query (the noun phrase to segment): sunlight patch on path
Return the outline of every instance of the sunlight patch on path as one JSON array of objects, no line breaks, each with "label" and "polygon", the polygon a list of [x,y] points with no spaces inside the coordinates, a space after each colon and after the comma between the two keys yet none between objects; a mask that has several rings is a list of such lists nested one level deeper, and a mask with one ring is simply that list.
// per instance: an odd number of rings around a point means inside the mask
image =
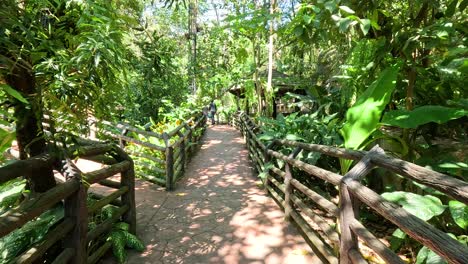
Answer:
[{"label": "sunlight patch on path", "polygon": [[[274,202],[258,185],[258,179],[254,175],[243,140],[239,132],[228,126],[212,126],[207,129],[203,144],[188,166],[184,178],[177,184],[175,192],[166,192],[140,181],[137,182],[138,190],[136,194],[137,204],[138,235],[146,245],[146,250],[142,253],[129,251],[128,263],[234,263],[260,263],[265,264],[288,263],[294,264],[309,263],[321,263],[295,229],[284,222],[284,214]],[[110,256],[102,263],[115,263]]]}]

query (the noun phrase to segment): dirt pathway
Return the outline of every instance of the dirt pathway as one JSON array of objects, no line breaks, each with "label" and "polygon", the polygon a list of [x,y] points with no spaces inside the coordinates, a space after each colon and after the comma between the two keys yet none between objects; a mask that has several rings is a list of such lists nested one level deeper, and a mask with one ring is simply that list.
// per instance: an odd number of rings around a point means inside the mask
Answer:
[{"label": "dirt pathway", "polygon": [[[176,186],[176,191],[168,193],[153,185],[138,180],[136,193],[138,234],[147,247],[143,253],[130,251],[128,263],[271,263],[321,263],[295,229],[287,226],[283,219],[284,215],[272,199],[268,197],[262,189],[258,187],[259,181],[254,175],[248,159],[248,154],[240,133],[229,126],[215,126],[207,129],[203,144],[188,166],[184,177]],[[113,263],[108,258],[104,263]]]}]

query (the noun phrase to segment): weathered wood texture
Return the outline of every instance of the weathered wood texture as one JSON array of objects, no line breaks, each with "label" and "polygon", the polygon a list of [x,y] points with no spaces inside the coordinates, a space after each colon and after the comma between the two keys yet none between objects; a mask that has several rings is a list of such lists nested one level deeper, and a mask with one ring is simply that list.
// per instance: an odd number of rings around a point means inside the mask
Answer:
[{"label": "weathered wood texture", "polygon": [[49,231],[47,235],[41,241],[34,245],[28,250],[23,253],[14,260],[13,263],[17,263],[28,264],[33,263],[37,260],[52,246],[70,232],[74,227],[74,223],[72,219],[65,218],[63,222],[56,226],[53,230]]},{"label": "weathered wood texture", "polygon": [[122,188],[127,188],[127,191],[122,193],[121,200],[124,205],[128,207],[128,210],[124,213],[122,218],[125,223],[129,224],[129,232],[136,235],[136,213],[135,190],[135,177],[134,164],[132,160],[128,154],[121,150],[118,150],[118,156],[119,160],[129,162],[129,168],[126,170],[121,172],[121,184]]},{"label": "weathered wood texture", "polygon": [[[387,201],[379,195],[359,182],[362,177],[370,172],[371,168],[378,167],[386,169],[410,179],[436,189],[461,202],[468,203],[468,183],[441,173],[436,172],[402,160],[386,156],[382,149],[377,146],[370,151],[357,151],[321,145],[298,142],[282,139],[274,139],[268,147],[258,140],[256,133],[261,130],[245,113],[240,113],[237,118],[237,125],[240,131],[244,135],[249,154],[255,164],[268,163],[273,158],[286,162],[286,173],[274,167],[270,167],[266,172],[265,188],[286,212],[305,234],[313,249],[317,250],[318,254],[330,261],[326,256],[330,253],[322,242],[317,240],[309,233],[313,230],[300,215],[304,214],[311,219],[322,229],[334,246],[338,243],[341,249],[340,258],[340,263],[366,263],[359,251],[357,237],[362,239],[380,256],[389,263],[403,263],[401,259],[381,242],[359,222],[358,208],[361,201],[379,214],[399,227],[410,236],[442,256],[451,263],[468,263],[468,248],[439,230],[394,204]],[[283,146],[309,151],[317,152],[334,157],[359,161],[344,177],[337,174],[303,162],[274,150],[272,146],[278,147]],[[340,204],[337,206],[310,189],[290,175],[291,167],[299,169],[314,177],[319,178],[340,187]],[[337,242],[337,233],[309,208],[301,198],[291,192],[292,188],[304,194],[326,212],[338,218],[340,222],[341,236]],[[273,177],[273,173],[285,179],[285,184],[281,183]],[[285,194],[287,202],[282,199],[278,190]],[[293,202],[297,209],[291,207],[289,203]]]},{"label": "weathered wood texture", "polygon": [[[285,169],[284,186],[285,184],[284,192],[285,194],[284,205],[283,205],[285,213],[285,220],[289,222],[291,215],[292,210],[293,212],[293,207],[291,201],[291,197],[293,189],[291,183],[292,178],[293,180],[292,170],[289,164],[287,162],[285,165]],[[287,157],[293,159],[301,152],[301,148],[297,148]]]},{"label": "weathered wood texture", "polygon": [[[105,121],[101,123],[108,127],[121,131],[121,134],[109,131],[105,129],[100,131],[104,135],[126,142],[130,142],[144,147],[152,151],[158,151],[161,155],[165,157],[165,160],[153,156],[148,154],[132,151],[131,155],[149,160],[158,164],[158,166],[153,166],[144,162],[136,161],[137,165],[141,166],[155,174],[165,174],[165,180],[161,181],[160,179],[145,173],[138,172],[138,174],[152,182],[165,186],[167,190],[173,190],[175,182],[182,176],[191,154],[195,150],[195,146],[201,140],[201,136],[194,136],[193,132],[200,128],[202,129],[202,135],[206,127],[206,117],[200,114],[182,123],[177,127],[171,131],[159,134],[149,131],[145,131],[124,123],[114,124]],[[147,138],[151,137],[161,139],[161,144],[164,143],[164,147],[141,139],[136,139],[132,137],[133,134],[141,135]],[[127,131],[131,131],[132,135],[127,135]]]},{"label": "weathered wood texture", "polygon": [[[49,248],[61,241],[65,250],[56,259],[53,263],[87,263],[88,259],[87,251],[88,241],[88,209],[86,205],[88,184],[99,182],[118,190],[108,196],[104,197],[90,208],[89,213],[95,212],[107,204],[117,202],[120,196],[122,206],[117,210],[117,214],[100,225],[90,233],[91,239],[103,234],[109,230],[114,222],[121,220],[127,222],[130,227],[130,232],[136,234],[136,217],[134,191],[134,172],[132,159],[121,149],[114,145],[91,142],[85,146],[70,148],[71,155],[67,154],[65,150],[55,149],[54,155],[45,154],[0,168],[0,171],[8,171],[13,173],[2,174],[3,178],[23,176],[33,173],[34,169],[42,166],[53,167],[65,177],[66,181],[43,193],[36,193],[17,207],[12,209],[0,216],[0,237],[4,236],[63,201],[64,205],[64,220],[46,234],[42,240],[17,257],[14,263],[37,263]],[[120,162],[106,168],[88,173],[84,175],[67,156],[75,158],[81,155],[88,157],[95,157],[100,154]],[[117,173],[121,173],[121,182],[111,181],[106,178]]]},{"label": "weathered wood texture", "polygon": [[164,147],[147,142],[135,139],[134,138],[122,135],[117,135],[110,132],[104,131],[102,133],[113,138],[119,139],[136,144],[151,149],[162,151],[166,150],[165,149]]},{"label": "weathered wood texture", "polygon": [[341,232],[340,255],[340,263],[345,264],[352,263],[350,251],[358,249],[358,242],[357,238],[350,228],[350,226],[354,219],[359,219],[359,208],[353,195],[348,190],[346,183],[350,181],[356,181],[368,174],[373,167],[370,156],[378,151],[383,151],[377,146],[352,168],[349,172],[345,174],[341,181],[339,186],[340,194],[339,206],[340,210],[340,226]]},{"label": "weathered wood texture", "polygon": [[[468,203],[468,183],[445,174],[440,173],[420,166],[400,159],[389,157],[382,153],[380,153],[372,156],[372,162],[377,166],[387,169],[391,171],[438,190],[464,203]],[[366,151],[358,151],[313,144],[309,144],[287,140],[278,140],[277,143],[292,147],[300,147],[306,150],[315,151],[327,155],[335,157],[356,160],[362,159],[367,153]]]},{"label": "weathered wood texture", "polygon": [[[64,248],[74,248],[75,252],[75,256],[70,262],[76,264],[85,264],[87,260],[87,246],[86,237],[88,226],[88,217],[86,204],[87,200],[87,188],[82,184],[80,184],[77,190],[69,194],[69,196],[65,198],[64,207],[64,213],[65,219],[71,219],[74,223],[73,230],[64,237]],[[68,158],[60,169],[60,171],[64,177],[65,176],[67,182],[72,181],[77,181],[81,183],[82,179],[82,173]]]},{"label": "weathered wood texture", "polygon": [[40,170],[44,168],[48,168],[52,167],[57,158],[52,155],[48,154],[43,154],[31,158],[26,160],[19,160],[12,163],[6,166],[0,167],[0,184],[4,183],[13,179],[20,177],[20,176],[29,177],[36,171]]},{"label": "weathered wood texture", "polygon": [[88,208],[88,214],[90,214],[94,213],[99,210],[103,207],[109,204],[113,201],[120,197],[125,193],[128,192],[129,188],[128,186],[124,186],[117,190],[115,191],[110,194],[99,200],[93,204]]},{"label": "weathered wood texture", "polygon": [[134,151],[129,151],[129,154],[136,157],[139,157],[147,159],[157,163],[161,165],[164,165],[165,163],[165,161],[156,157],[143,153]]},{"label": "weathered wood texture", "polygon": [[123,131],[124,130],[135,132],[135,133],[143,135],[147,137],[155,137],[160,139],[164,138],[162,136],[162,134],[155,133],[150,131],[146,131],[141,129],[136,128],[128,124],[118,123],[119,124],[114,124],[110,122],[106,121],[100,121],[100,123],[108,126],[117,128]]},{"label": "weathered wood texture", "polygon": [[387,201],[379,195],[367,187],[355,181],[351,181],[346,183],[349,190],[358,198],[381,215],[396,225],[411,237],[417,240],[452,263],[468,263],[468,248],[449,236],[445,233],[417,217],[409,213],[399,206]]},{"label": "weathered wood texture", "polygon": [[123,171],[128,171],[126,170],[132,169],[132,162],[128,160],[125,160],[118,163],[99,170],[93,171],[85,174],[84,177],[85,181],[91,185],[91,184],[98,183],[98,182]]},{"label": "weathered wood texture", "polygon": [[377,238],[358,221],[359,220],[354,219],[350,224],[351,230],[360,238],[384,260],[388,263],[405,264],[405,262],[395,253],[391,250]]},{"label": "weathered wood texture", "polygon": [[166,157],[166,190],[171,192],[174,188],[173,184],[174,182],[173,177],[174,179],[174,160],[173,147],[170,146],[169,139],[169,135],[167,133],[163,134],[163,135],[166,146],[166,153],[165,151]]},{"label": "weathered wood texture", "polygon": [[100,155],[110,152],[115,148],[115,146],[111,144],[104,144],[100,143],[102,144],[97,144],[85,146],[79,146],[71,149],[70,154],[71,152],[71,158],[77,157],[84,158],[93,156]]},{"label": "weathered wood texture", "polygon": [[7,212],[0,216],[0,237],[2,237],[25,224],[27,222],[33,219],[52,207],[56,204],[61,201],[72,193],[78,190],[80,183],[78,180],[72,180],[59,185],[44,193],[39,194],[33,198],[24,202],[17,207]]},{"label": "weathered wood texture", "polygon": [[121,183],[116,181],[106,179],[104,180],[99,181],[99,184],[107,187],[112,188],[119,189],[121,187]]}]

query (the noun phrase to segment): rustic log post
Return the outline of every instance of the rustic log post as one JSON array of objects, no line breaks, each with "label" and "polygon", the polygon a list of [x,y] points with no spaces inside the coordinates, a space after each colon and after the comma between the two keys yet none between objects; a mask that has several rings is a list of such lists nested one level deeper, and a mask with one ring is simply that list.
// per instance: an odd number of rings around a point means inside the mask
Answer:
[{"label": "rustic log post", "polygon": [[87,198],[87,187],[81,182],[82,178],[82,172],[68,159],[64,160],[60,170],[67,181],[76,181],[80,182],[78,190],[65,199],[64,206],[64,219],[69,219],[75,223],[73,230],[64,237],[64,248],[74,248],[75,252],[75,256],[70,263],[77,264],[85,264],[87,261],[87,242],[88,216],[86,204]]},{"label": "rustic log post", "polygon": [[187,139],[188,144],[187,153],[190,158],[191,156],[194,151],[193,136],[193,131],[190,125],[186,123],[185,122],[185,127],[188,132]]},{"label": "rustic log post", "polygon": [[163,137],[166,147],[166,191],[171,191],[175,188],[173,188],[174,168],[174,163],[173,146],[170,145],[169,136],[166,132],[163,133]]},{"label": "rustic log post", "polygon": [[[285,163],[285,176],[284,180],[285,190],[285,197],[283,206],[285,211],[285,220],[290,222],[291,218],[291,211],[293,210],[291,201],[291,197],[293,189],[291,183],[291,179],[292,181],[293,177],[290,164],[286,162]],[[289,158],[295,158],[302,150],[301,148],[297,147],[292,152],[289,156]]]},{"label": "rustic log post", "polygon": [[243,120],[241,117],[241,130],[244,137],[244,139],[246,143],[247,148],[250,155],[250,149],[249,134],[247,129],[247,125],[245,117]]},{"label": "rustic log post", "polygon": [[245,113],[241,113],[239,117],[239,124],[240,130],[243,136],[244,136],[244,141],[246,137],[245,132],[245,121],[243,119],[243,115],[244,117]]},{"label": "rustic log post", "polygon": [[356,220],[359,220],[359,202],[350,192],[347,187],[347,183],[351,181],[358,181],[363,177],[369,173],[374,166],[371,161],[372,156],[377,153],[383,153],[383,150],[377,145],[370,150],[349,172],[344,175],[340,182],[339,189],[339,204],[340,212],[339,216],[341,233],[340,250],[340,264],[349,264],[353,262],[350,259],[350,253],[353,249],[358,251],[358,242],[356,237],[351,228],[352,223]]},{"label": "rustic log post", "polygon": [[265,168],[265,173],[266,173],[264,181],[264,186],[263,186],[266,192],[268,193],[268,186],[269,182],[270,170],[268,167],[268,164],[271,160],[271,158],[269,154],[268,155],[268,150],[272,149],[275,145],[276,143],[277,142],[273,141],[267,145],[263,153],[264,154]]},{"label": "rustic log post", "polygon": [[128,187],[128,191],[121,196],[121,200],[123,205],[128,205],[128,210],[124,213],[122,217],[123,221],[129,224],[129,233],[136,234],[136,213],[135,190],[135,179],[134,162],[126,152],[121,149],[117,149],[117,152],[119,160],[118,161],[120,162],[125,160],[130,162],[130,167],[125,171],[121,173],[121,179],[120,186],[123,187],[125,186]]},{"label": "rustic log post", "polygon": [[177,134],[182,140],[179,146],[180,150],[179,154],[181,159],[181,163],[182,165],[181,169],[182,173],[185,169],[186,163],[186,147],[184,135],[180,130],[177,133]]}]

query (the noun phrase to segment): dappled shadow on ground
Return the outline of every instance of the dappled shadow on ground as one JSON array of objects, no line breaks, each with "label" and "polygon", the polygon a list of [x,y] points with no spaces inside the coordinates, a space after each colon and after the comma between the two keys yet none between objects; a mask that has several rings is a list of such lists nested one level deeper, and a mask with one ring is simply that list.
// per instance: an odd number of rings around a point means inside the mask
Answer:
[{"label": "dappled shadow on ground", "polygon": [[[146,245],[146,249],[143,253],[129,252],[128,263],[320,263],[301,236],[284,222],[284,215],[271,198],[267,197],[254,176],[241,135],[229,126],[213,126],[208,129],[201,149],[193,158],[186,171],[185,176],[176,186],[176,191],[168,193],[151,184],[138,182],[137,189],[138,235]],[[102,261],[106,263],[112,263],[112,258]]]}]

